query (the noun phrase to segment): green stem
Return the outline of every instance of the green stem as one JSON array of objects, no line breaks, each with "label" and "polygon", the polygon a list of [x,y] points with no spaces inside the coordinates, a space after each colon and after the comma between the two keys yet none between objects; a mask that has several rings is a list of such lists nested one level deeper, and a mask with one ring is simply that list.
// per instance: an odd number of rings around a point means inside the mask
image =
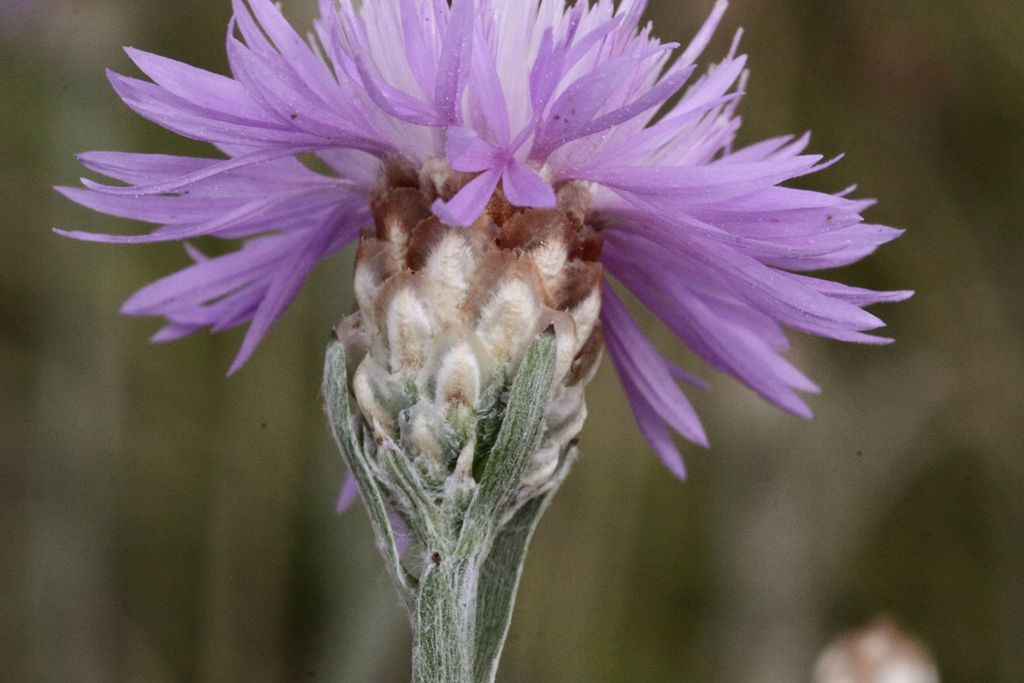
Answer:
[{"label": "green stem", "polygon": [[476,609],[481,570],[479,563],[441,557],[440,552],[434,552],[426,559],[427,565],[421,576],[413,645],[413,683],[475,683],[474,666],[476,655]]}]

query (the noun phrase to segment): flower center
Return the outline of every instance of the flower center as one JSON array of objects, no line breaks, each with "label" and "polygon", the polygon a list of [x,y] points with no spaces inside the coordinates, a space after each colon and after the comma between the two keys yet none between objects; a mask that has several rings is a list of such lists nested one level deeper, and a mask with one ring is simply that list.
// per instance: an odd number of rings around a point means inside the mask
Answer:
[{"label": "flower center", "polygon": [[375,225],[364,232],[356,258],[354,286],[358,308],[335,329],[335,337],[344,345],[356,403],[379,441],[400,441],[433,486],[444,487],[451,476],[469,478],[476,439],[493,437],[487,422],[518,373],[529,346],[544,331],[553,330],[555,338],[554,382],[541,445],[521,483],[525,491],[541,491],[550,481],[586,416],[584,390],[599,364],[604,340],[600,322],[602,266],[599,261],[603,239],[589,219],[590,193],[584,185],[568,184],[560,188],[555,209],[514,208],[498,186],[481,216],[467,228],[446,225],[430,210],[434,202],[454,195],[473,179],[432,161],[420,170],[401,164],[390,164],[370,202]]},{"label": "flower center", "polygon": [[375,226],[364,233],[356,259],[356,295],[364,329],[379,340],[378,357],[386,346],[391,371],[417,371],[429,363],[431,341],[444,336],[474,338],[494,366],[514,369],[530,341],[543,329],[553,324],[561,340],[564,378],[568,385],[588,379],[598,359],[603,340],[599,326],[602,236],[590,219],[590,192],[584,184],[570,183],[557,189],[558,205],[553,210],[513,207],[498,186],[483,213],[469,228],[452,227],[441,222],[430,210],[434,200],[452,197],[474,177],[452,171],[443,162],[431,161],[419,169],[397,161],[388,165],[370,202]]}]

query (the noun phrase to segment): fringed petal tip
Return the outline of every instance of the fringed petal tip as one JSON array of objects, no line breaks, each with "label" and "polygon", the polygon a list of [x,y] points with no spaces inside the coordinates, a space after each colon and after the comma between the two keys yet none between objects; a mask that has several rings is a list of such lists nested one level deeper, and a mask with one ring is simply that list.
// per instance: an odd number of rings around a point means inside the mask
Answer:
[{"label": "fringed petal tip", "polygon": [[149,235],[131,236],[113,235],[101,233],[93,233],[81,231],[70,231],[57,228],[52,228],[53,232],[60,236],[78,241],[87,242],[109,244],[136,244],[166,241],[174,238],[165,238],[158,235]]},{"label": "fringed petal tip", "polygon": [[196,331],[197,327],[189,325],[179,325],[172,323],[165,326],[149,337],[150,343],[155,345],[168,343],[180,340],[190,335]]},{"label": "fringed petal tip", "polygon": [[885,298],[880,300],[876,303],[900,303],[908,300],[916,296],[917,292],[914,290],[896,290],[886,293],[889,295]]},{"label": "fringed petal tip", "polygon": [[244,349],[237,354],[228,370],[225,374],[226,377],[231,377],[238,373],[241,370],[251,357],[255,350],[255,347],[248,349]]},{"label": "fringed petal tip", "polygon": [[51,232],[59,236],[80,241],[97,241],[95,240],[89,240],[88,237],[94,234],[80,231],[72,231],[63,229],[56,227],[51,227]]}]

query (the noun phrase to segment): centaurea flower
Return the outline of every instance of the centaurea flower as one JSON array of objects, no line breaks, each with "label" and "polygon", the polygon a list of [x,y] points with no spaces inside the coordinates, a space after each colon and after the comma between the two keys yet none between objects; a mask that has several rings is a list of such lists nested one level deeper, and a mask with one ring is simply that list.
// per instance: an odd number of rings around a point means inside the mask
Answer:
[{"label": "centaurea flower", "polygon": [[[884,325],[865,305],[903,300],[911,293],[869,291],[801,274],[855,263],[901,232],[862,221],[868,201],[783,186],[831,164],[806,150],[810,138],[786,136],[735,149],[746,60],[735,42],[725,58],[699,77],[695,66],[727,8],[721,0],[688,46],[659,42],[640,21],[647,1],[483,0],[320,0],[320,16],[308,41],[297,34],[270,0],[235,0],[226,43],[232,76],[222,76],[131,48],[127,54],[152,82],[110,73],[114,89],[135,112],[183,136],[211,143],[224,155],[215,159],[105,152],[82,154],[83,165],[124,185],[83,181],[85,189],[59,188],[68,198],[101,212],[158,224],[147,236],[60,233],[108,244],[183,241],[195,264],[143,288],[124,304],[124,314],[166,318],[155,342],[249,324],[231,373],[246,363],[317,263],[359,238],[355,288],[359,310],[339,325],[334,372],[352,378],[328,396],[344,414],[339,436],[355,470],[368,457],[359,491],[405,522],[423,546],[443,545],[445,519],[471,526],[487,449],[502,441],[502,417],[522,367],[549,377],[536,437],[495,513],[503,524],[559,483],[585,415],[583,390],[607,347],[645,437],[670,471],[683,478],[686,469],[671,433],[705,446],[708,438],[679,383],[703,384],[667,360],[646,338],[610,284],[611,277],[629,290],[710,367],[734,377],[783,410],[811,415],[800,394],[818,387],[780,355],[789,348],[784,327],[843,341],[883,344],[891,340],[865,334]],[[208,257],[187,242],[203,235],[242,243],[228,255]],[[395,546],[386,514],[377,516],[381,546]],[[546,331],[553,338],[549,357],[531,350]],[[398,561],[391,567],[400,584],[407,580]]]},{"label": "centaurea flower", "polygon": [[[779,354],[789,347],[782,327],[840,340],[883,345],[891,340],[863,334],[884,324],[862,306],[905,299],[909,292],[872,292],[796,273],[852,264],[900,234],[896,229],[863,223],[861,214],[872,202],[780,186],[824,167],[821,156],[804,154],[809,137],[782,137],[733,150],[746,57],[733,50],[664,111],[664,104],[687,83],[727,4],[719,1],[701,31],[673,62],[677,45],[658,42],[639,22],[645,1],[567,5],[564,1],[457,0],[453,3],[401,0],[321,2],[313,41],[303,41],[269,0],[236,1],[226,44],[233,77],[221,76],[129,47],[128,55],[153,83],[109,73],[117,93],[139,114],[184,136],[215,144],[227,160],[103,152],[80,155],[86,168],[128,184],[115,187],[85,180],[86,189],[58,188],[72,200],[105,213],[159,224],[148,236],[121,236],[61,232],[78,239],[132,244],[211,236],[244,242],[234,253],[209,259],[185,242],[195,264],[138,292],[123,306],[124,314],[167,318],[155,341],[176,339],[206,327],[218,331],[250,323],[231,373],[245,363],[319,261],[349,244],[372,222],[370,207],[388,164],[399,162],[419,170],[443,167],[472,177],[452,195],[434,198],[431,212],[447,226],[468,226],[482,219],[497,190],[512,207],[552,209],[557,188],[575,184],[590,195],[589,221],[605,240],[600,262],[711,367],[736,378],[780,408],[808,417],[811,411],[797,393],[818,388]],[[668,428],[703,446],[708,441],[696,415],[675,381],[686,377],[647,342],[610,286],[603,287],[602,317],[608,347],[645,436],[672,472],[683,475],[682,461]],[[337,174],[324,175],[300,163],[303,153],[314,153]]]}]

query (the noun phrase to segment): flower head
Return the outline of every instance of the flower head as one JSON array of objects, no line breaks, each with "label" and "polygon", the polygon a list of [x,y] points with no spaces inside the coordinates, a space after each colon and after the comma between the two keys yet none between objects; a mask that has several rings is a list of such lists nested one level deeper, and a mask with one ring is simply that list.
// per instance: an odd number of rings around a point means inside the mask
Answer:
[{"label": "flower head", "polygon": [[[222,76],[131,48],[127,54],[151,81],[109,74],[118,95],[139,114],[183,136],[211,143],[224,155],[216,159],[102,152],[81,155],[83,165],[124,185],[83,181],[85,189],[59,188],[68,198],[101,212],[158,224],[149,235],[119,236],[61,232],[79,239],[116,243],[183,241],[195,264],[140,290],[123,305],[125,314],[165,317],[155,341],[174,340],[203,328],[219,330],[250,324],[231,372],[245,363],[317,263],[376,225],[363,239],[357,295],[386,290],[408,338],[394,337],[387,350],[396,368],[428,364],[407,341],[438,334],[436,319],[466,321],[433,309],[469,297],[504,330],[518,314],[494,292],[462,292],[480,286],[488,272],[516,273],[537,308],[568,315],[563,324],[601,329],[643,433],[668,467],[681,477],[685,471],[671,432],[706,445],[700,422],[677,381],[700,384],[654,349],[603,276],[616,278],[713,369],[731,375],[783,410],[810,415],[798,392],[817,391],[815,385],[780,355],[788,348],[784,327],[844,341],[880,344],[890,341],[865,333],[884,325],[863,306],[907,298],[910,292],[871,292],[800,274],[854,263],[901,233],[892,228],[864,223],[860,215],[872,202],[782,186],[829,164],[806,151],[808,136],[778,138],[734,149],[746,58],[736,48],[700,77],[694,67],[727,7],[721,0],[689,46],[658,42],[640,22],[645,0],[580,2],[570,7],[564,0],[320,0],[320,16],[308,41],[295,32],[270,0],[236,0],[226,42],[232,76]],[[409,281],[431,264],[435,307],[421,316],[417,291],[388,283]],[[242,241],[237,251],[209,258],[186,242],[200,235]],[[574,329],[569,363],[595,357],[592,329]],[[453,341],[452,378],[481,353],[461,354]],[[494,336],[486,355],[521,353]],[[576,309],[593,292],[601,315]],[[379,310],[365,295],[359,306],[365,320]],[[387,337],[390,322],[377,320],[374,328]],[[303,163],[313,155],[329,173]],[[542,250],[554,234],[561,249]]]}]

